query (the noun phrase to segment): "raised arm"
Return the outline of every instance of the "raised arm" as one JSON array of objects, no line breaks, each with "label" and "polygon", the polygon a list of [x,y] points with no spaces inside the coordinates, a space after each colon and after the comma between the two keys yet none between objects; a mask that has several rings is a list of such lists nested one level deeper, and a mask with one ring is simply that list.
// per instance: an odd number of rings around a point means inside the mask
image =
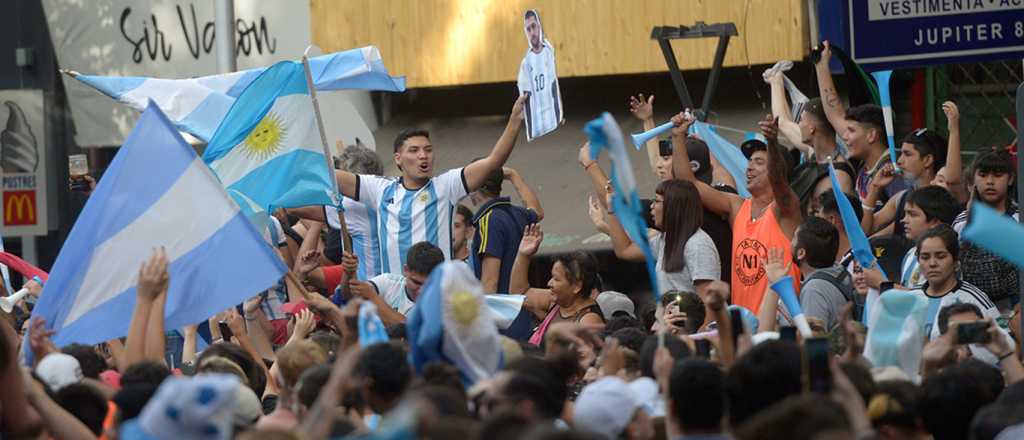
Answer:
[{"label": "raised arm", "polygon": [[[146,350],[146,345],[148,340],[151,315],[157,298],[166,287],[168,283],[167,264],[166,254],[161,250],[154,250],[149,260],[142,265],[139,271],[136,302],[126,341],[126,347],[124,359],[125,365],[119,367],[124,368],[141,361],[147,359],[147,354],[151,352]],[[162,354],[154,360],[164,359]]]},{"label": "raised arm", "polygon": [[551,290],[530,288],[528,274],[531,258],[538,250],[543,238],[543,232],[538,224],[533,224],[526,227],[514,262],[510,280],[509,293],[514,294],[522,294],[526,296],[525,307],[539,319],[543,319],[551,306]]},{"label": "raised arm", "polygon": [[947,158],[945,166],[947,172],[945,172],[947,188],[956,199],[961,203],[966,203],[968,196],[964,188],[963,181],[963,166],[961,156],[960,115],[957,105],[951,101],[946,101],[941,105],[947,119],[949,135],[948,144]]},{"label": "raised arm", "polygon": [[590,146],[589,142],[585,142],[580,149],[578,156],[578,161],[590,179],[599,203],[606,209],[609,207],[604,205],[607,201],[608,188],[610,181],[598,164],[596,160],[591,159]]},{"label": "raised arm", "polygon": [[693,118],[687,118],[682,112],[671,118],[676,127],[672,129],[673,154],[672,159],[672,168],[673,178],[694,183],[700,195],[703,206],[715,213],[721,215],[728,215],[731,223],[743,200],[737,195],[716,190],[705,183],[697,180],[690,166],[690,161],[685,143],[689,127],[693,122]]},{"label": "raised arm", "polygon": [[802,221],[802,214],[799,199],[790,186],[786,177],[787,163],[784,158],[784,154],[778,144],[778,119],[769,115],[758,124],[767,141],[768,149],[768,175],[775,202],[774,206],[780,226],[787,237],[792,237],[794,232]]},{"label": "raised arm", "polygon": [[516,191],[528,209],[532,210],[536,214],[538,222],[542,220],[544,216],[544,212],[538,197],[518,171],[510,167],[503,167],[503,175],[505,179],[512,183]]},{"label": "raised arm", "polygon": [[792,145],[799,150],[805,155],[812,151],[811,147],[803,142],[799,126],[790,111],[790,106],[786,95],[784,83],[784,75],[780,72],[775,72],[769,79],[771,91],[771,104],[772,114],[779,118],[780,133]]},{"label": "raised arm", "polygon": [[819,86],[819,90],[826,116],[829,122],[833,127],[837,133],[844,133],[848,124],[845,118],[846,112],[837,90],[834,84],[829,65],[832,53],[829,41],[824,41],[820,59],[815,66],[816,74]]},{"label": "raised arm", "polygon": [[515,145],[522,123],[524,106],[529,94],[523,94],[518,97],[513,106],[506,128],[488,156],[480,160],[471,163],[463,169],[464,176],[468,191],[474,191],[480,187],[486,178],[493,170],[501,168],[505,164]]},{"label": "raised arm", "polygon": [[[628,235],[622,226],[614,212],[609,208],[607,219],[608,233],[611,238],[615,255],[622,260],[637,262],[641,262],[646,260],[645,256],[640,248]],[[607,204],[611,206],[610,200]]]},{"label": "raised arm", "polygon": [[[630,111],[634,117],[641,121],[644,131],[648,131],[656,126],[653,118],[653,107],[654,95],[646,96],[642,93],[637,96],[630,96],[629,101]],[[660,152],[658,138],[652,138],[645,143],[649,165],[652,173],[657,176],[657,163],[660,158]]]}]

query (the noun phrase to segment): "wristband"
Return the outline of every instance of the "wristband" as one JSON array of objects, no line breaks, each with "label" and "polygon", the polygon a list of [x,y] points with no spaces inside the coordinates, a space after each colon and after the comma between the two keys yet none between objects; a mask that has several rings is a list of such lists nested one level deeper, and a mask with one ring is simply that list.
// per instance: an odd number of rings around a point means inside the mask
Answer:
[{"label": "wristband", "polygon": [[875,208],[864,203],[862,203],[862,208],[868,210],[872,210],[872,212]]},{"label": "wristband", "polygon": [[1016,353],[1012,350],[1007,353],[1003,355],[999,356],[997,356],[997,364],[1000,364],[1001,362],[1014,355]]},{"label": "wristband", "polygon": [[588,164],[583,166],[584,171],[588,171],[590,167],[596,164],[597,162],[595,161],[593,161]]}]

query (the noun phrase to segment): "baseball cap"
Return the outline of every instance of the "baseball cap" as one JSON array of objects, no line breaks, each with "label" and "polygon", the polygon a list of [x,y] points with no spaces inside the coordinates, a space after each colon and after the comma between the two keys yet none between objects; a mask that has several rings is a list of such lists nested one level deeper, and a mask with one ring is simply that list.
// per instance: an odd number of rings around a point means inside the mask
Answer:
[{"label": "baseball cap", "polygon": [[[297,315],[303,310],[309,309],[308,304],[304,301],[298,301],[294,302],[289,302],[282,304],[281,311],[287,315]],[[314,321],[319,323],[320,319],[319,315],[314,314]]]},{"label": "baseball cap", "polygon": [[70,355],[62,353],[52,353],[45,356],[36,367],[35,372],[40,379],[47,385],[50,390],[54,392],[58,391],[64,387],[81,381],[84,377],[78,360]]},{"label": "baseball cap", "polygon": [[238,398],[238,388],[242,387],[237,376],[226,374],[204,374],[189,378],[183,377],[170,377],[163,382],[153,397],[146,405],[139,416],[123,425],[118,437],[124,440],[160,440],[186,438],[205,440],[224,440],[232,438],[233,428]]},{"label": "baseball cap", "polygon": [[617,377],[609,376],[597,380],[584,388],[576,400],[573,419],[576,426],[602,436],[607,439],[617,439],[633,418],[637,410],[642,409],[649,412],[654,412],[651,403],[657,400],[657,384],[652,387],[648,381],[636,381],[628,383]]},{"label": "baseball cap", "polygon": [[690,160],[691,168],[695,168],[693,172],[697,180],[701,181],[705,183],[710,183],[713,169],[710,160],[710,154],[709,149],[705,141],[690,136],[686,141],[687,154]]},{"label": "baseball cap", "polygon": [[262,403],[259,398],[251,388],[247,386],[238,386],[236,392],[236,398],[235,407],[233,415],[233,424],[237,427],[241,427],[245,428],[253,426],[263,414],[262,411]]},{"label": "baseball cap", "polygon": [[755,151],[763,151],[767,150],[767,144],[763,141],[757,138],[753,138],[745,141],[739,146],[744,156],[749,160]]},{"label": "baseball cap", "polygon": [[614,291],[604,291],[599,294],[596,300],[606,321],[612,319],[617,312],[625,312],[630,318],[636,318],[635,313],[635,306],[628,296],[622,293]]}]

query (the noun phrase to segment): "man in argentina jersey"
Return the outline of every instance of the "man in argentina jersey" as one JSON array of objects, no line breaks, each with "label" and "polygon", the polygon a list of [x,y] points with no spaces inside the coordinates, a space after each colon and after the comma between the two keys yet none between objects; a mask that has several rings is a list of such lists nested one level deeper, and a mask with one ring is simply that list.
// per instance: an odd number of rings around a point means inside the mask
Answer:
[{"label": "man in argentina jersey", "polygon": [[[363,280],[372,278],[380,274],[381,263],[380,257],[376,210],[366,204],[343,196],[341,209],[345,214],[346,225],[352,241],[352,251],[358,259],[359,263],[357,274],[357,278]],[[340,221],[336,209],[327,209],[327,223],[332,229],[341,230]]]},{"label": "man in argentina jersey", "polygon": [[426,130],[409,128],[399,134],[394,143],[394,160],[402,175],[394,178],[355,174],[340,170],[336,171],[338,185],[344,196],[365,204],[376,211],[380,258],[380,273],[401,273],[409,249],[414,243],[425,241],[440,247],[446,259],[452,259],[452,223],[455,206],[461,198],[480,187],[490,172],[503,166],[512,151],[522,123],[525,96],[520,96],[516,101],[505,129],[489,155],[462,168],[451,169],[439,175],[434,175],[434,147]]},{"label": "man in argentina jersey", "polygon": [[524,29],[528,40],[529,48],[521,63],[518,79],[518,87],[521,94],[528,93],[530,97],[526,105],[525,114],[528,140],[532,140],[556,129],[563,119],[562,105],[555,66],[554,49],[544,37],[538,13],[534,10],[527,10],[524,16]]}]

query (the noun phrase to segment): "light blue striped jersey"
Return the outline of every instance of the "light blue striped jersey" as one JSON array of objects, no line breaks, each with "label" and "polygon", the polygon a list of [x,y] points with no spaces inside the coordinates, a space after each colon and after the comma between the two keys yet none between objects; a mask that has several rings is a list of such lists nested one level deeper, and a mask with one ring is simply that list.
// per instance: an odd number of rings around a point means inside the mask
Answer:
[{"label": "light blue striped jersey", "polygon": [[[357,280],[367,280],[380,274],[381,263],[378,238],[377,213],[370,205],[343,196],[342,209],[345,215],[346,225],[352,240],[353,253],[357,256],[359,263],[357,274]],[[328,224],[331,228],[340,229],[340,223],[336,213],[337,209],[326,210]]]},{"label": "light blue striped jersey", "polygon": [[431,178],[424,187],[414,190],[406,189],[399,178],[385,178],[377,176],[359,175],[357,181],[359,201],[376,209],[380,256],[380,273],[390,273],[401,274],[405,263],[408,249],[415,243],[426,241],[438,246],[448,261],[452,254],[452,225],[455,206],[468,192],[461,167]]},{"label": "light blue striped jersey", "polygon": [[925,279],[921,273],[916,251],[916,247],[910,247],[902,261],[901,268],[900,284],[908,288],[915,287],[925,282]]}]

